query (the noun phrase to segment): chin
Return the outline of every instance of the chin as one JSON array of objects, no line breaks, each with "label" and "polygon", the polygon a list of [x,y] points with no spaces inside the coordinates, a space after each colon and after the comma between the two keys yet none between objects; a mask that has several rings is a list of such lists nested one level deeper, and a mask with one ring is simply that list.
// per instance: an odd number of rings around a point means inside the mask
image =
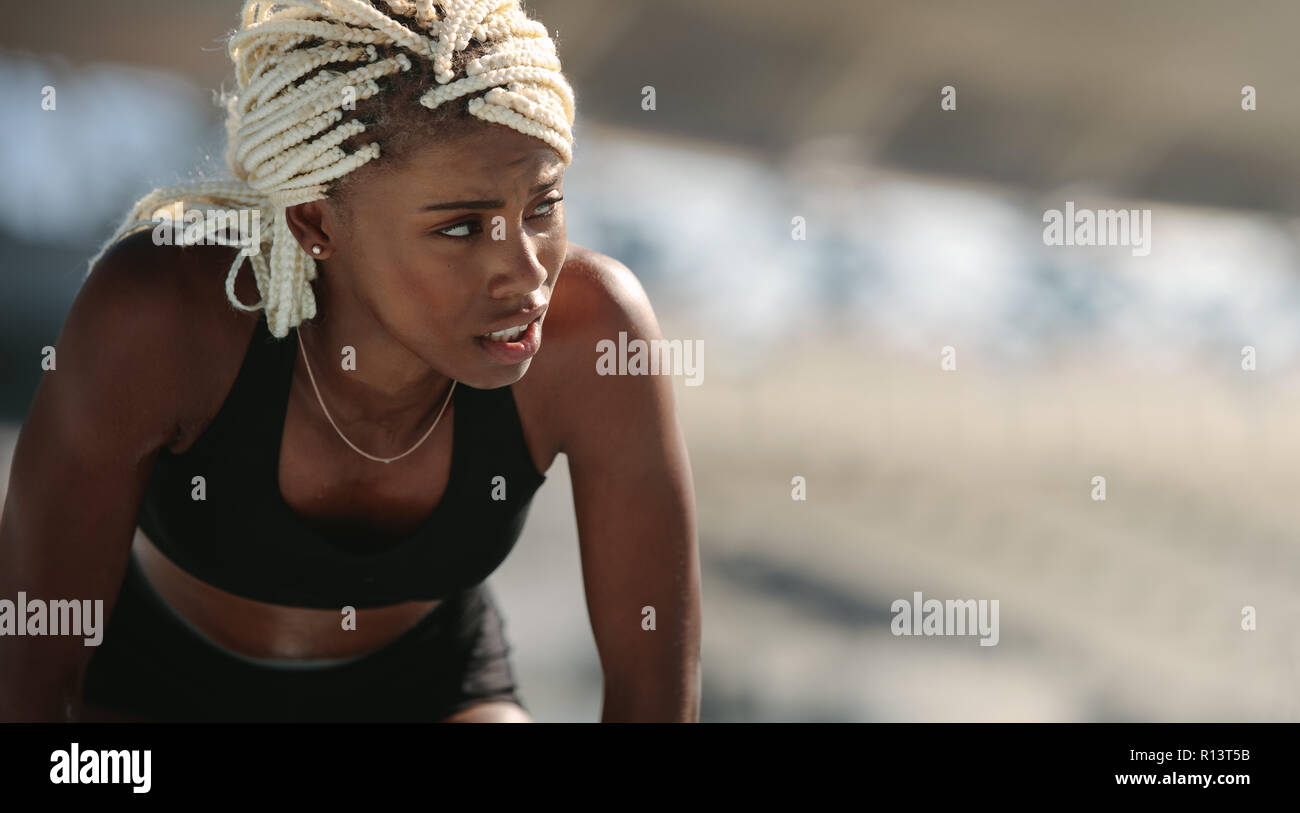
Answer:
[{"label": "chin", "polygon": [[473,377],[459,378],[460,382],[476,389],[495,389],[511,385],[522,379],[531,365],[531,358],[518,365],[512,366],[498,366],[494,369],[483,371]]}]

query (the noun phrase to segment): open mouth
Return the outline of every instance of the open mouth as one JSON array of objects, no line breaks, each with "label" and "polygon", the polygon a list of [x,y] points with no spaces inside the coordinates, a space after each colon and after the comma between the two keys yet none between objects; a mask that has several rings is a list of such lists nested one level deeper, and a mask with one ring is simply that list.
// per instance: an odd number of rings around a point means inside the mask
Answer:
[{"label": "open mouth", "polygon": [[500,331],[476,336],[474,341],[498,363],[511,364],[519,364],[536,354],[541,344],[541,314],[530,322]]},{"label": "open mouth", "polygon": [[486,334],[482,334],[478,337],[487,341],[502,342],[509,342],[514,341],[528,329],[532,321],[504,330]]}]

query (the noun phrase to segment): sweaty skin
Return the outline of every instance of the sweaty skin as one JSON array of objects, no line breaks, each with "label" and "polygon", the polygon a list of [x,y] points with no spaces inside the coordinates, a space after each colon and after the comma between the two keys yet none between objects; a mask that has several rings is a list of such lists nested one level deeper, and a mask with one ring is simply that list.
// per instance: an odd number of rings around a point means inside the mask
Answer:
[{"label": "sweaty skin", "polygon": [[[546,144],[505,127],[483,124],[476,132],[413,152],[400,166],[376,161],[354,172],[343,197],[290,208],[289,227],[306,251],[319,244],[318,316],[300,330],[322,397],[343,434],[371,455],[392,456],[412,447],[435,418],[452,379],[483,389],[513,385],[529,454],[540,472],[564,451],[572,477],[588,608],[605,675],[604,720],[698,720],[700,603],[692,479],[668,376],[597,376],[594,347],[604,337],[662,338],[650,304],[634,275],[616,260],[567,242],[562,195],[564,164]],[[134,524],[157,449],[186,450],[218,413],[241,365],[258,316],[230,308],[219,286],[235,250],[221,246],[159,247],[143,232],[123,240],[101,260],[78,296],[58,341],[59,372],[43,378],[16,448],[8,500],[0,526],[0,593],[102,598],[110,615],[132,543],[150,581],[173,607],[209,637],[232,651],[259,658],[340,658],[365,654],[396,638],[437,605],[426,601],[358,611],[356,631],[342,631],[335,611],[286,607],[230,595],[187,574],[165,559]],[[324,418],[300,358],[293,371],[279,470],[280,489],[290,508],[323,533],[401,535],[414,529],[435,509],[448,483],[455,408],[449,405],[436,429],[415,452],[388,465],[366,460],[344,444]],[[80,680],[92,651],[56,638],[0,637],[0,719],[60,719],[80,712]],[[541,349],[522,364],[501,364],[482,349],[474,337],[518,322],[518,315],[543,306]],[[528,720],[515,703],[484,703],[450,717],[454,720]],[[246,266],[235,288],[245,304],[260,298]],[[336,360],[347,344],[366,362],[345,372]],[[658,630],[641,629],[642,607],[655,606]],[[63,502],[68,493],[83,494],[72,511]]]}]

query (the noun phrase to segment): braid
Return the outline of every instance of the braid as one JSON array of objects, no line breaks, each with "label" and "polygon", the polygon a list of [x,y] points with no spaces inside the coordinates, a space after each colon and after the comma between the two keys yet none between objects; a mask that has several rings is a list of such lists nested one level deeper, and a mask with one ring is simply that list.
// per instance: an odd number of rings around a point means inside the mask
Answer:
[{"label": "braid", "polygon": [[[135,203],[122,224],[90,263],[91,268],[110,246],[134,230],[155,225],[154,216],[182,210],[182,203],[200,201],[231,208],[263,210],[261,243],[238,254],[226,277],[226,294],[232,305],[247,312],[264,308],[271,334],[283,338],[290,328],[316,315],[316,302],[310,283],[316,279],[316,261],[301,248],[286,225],[285,208],[335,195],[346,175],[381,155],[380,140],[390,156],[410,134],[428,132],[428,119],[419,127],[396,127],[390,119],[411,115],[396,88],[416,86],[419,105],[433,112],[452,100],[464,100],[433,121],[447,121],[458,113],[508,127],[545,141],[569,164],[572,160],[574,97],[544,26],[528,18],[518,0],[292,0],[278,3],[245,1],[238,30],[228,40],[228,52],[234,64],[237,90],[225,97],[228,164],[234,180],[193,182],[155,190]],[[235,294],[235,280],[246,256],[250,262],[261,300],[246,306]],[[212,238],[224,245],[243,245],[223,234]]]}]

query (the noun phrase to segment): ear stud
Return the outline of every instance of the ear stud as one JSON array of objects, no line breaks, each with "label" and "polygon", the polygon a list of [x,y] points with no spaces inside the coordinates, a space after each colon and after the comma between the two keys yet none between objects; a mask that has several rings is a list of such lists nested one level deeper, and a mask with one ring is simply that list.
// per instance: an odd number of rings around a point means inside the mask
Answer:
[{"label": "ear stud", "polygon": [[322,251],[321,245],[313,245],[311,251],[313,255],[320,255]]}]

